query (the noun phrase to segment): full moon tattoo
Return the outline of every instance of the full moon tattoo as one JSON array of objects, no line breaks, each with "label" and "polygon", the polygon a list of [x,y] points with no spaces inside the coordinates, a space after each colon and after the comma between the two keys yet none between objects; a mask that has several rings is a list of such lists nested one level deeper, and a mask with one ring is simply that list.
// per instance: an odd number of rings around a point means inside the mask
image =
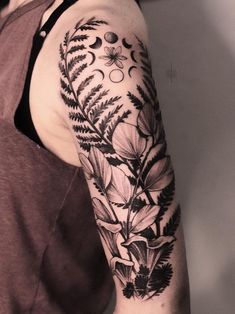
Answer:
[{"label": "full moon tattoo", "polygon": [[[92,199],[96,221],[100,235],[106,245],[111,257],[109,262],[113,275],[117,277],[122,287],[123,295],[127,298],[137,298],[145,300],[158,296],[170,285],[173,274],[173,269],[171,257],[176,239],[175,234],[180,222],[180,204],[174,205],[175,179],[170,157],[167,153],[167,147],[160,109],[148,52],[143,42],[135,36],[135,42],[129,38],[122,38],[119,34],[115,34],[107,22],[93,17],[87,20],[81,20],[75,25],[74,30],[67,32],[59,48],[60,56],[59,67],[60,71],[61,97],[68,110],[68,117],[80,148],[79,156],[87,181],[92,184],[96,192]],[[110,96],[110,90],[105,87],[105,80],[114,85],[114,89],[119,84],[125,84],[125,80],[130,80],[135,74],[138,70],[142,77],[139,84],[133,84],[133,90],[129,90],[124,97],[118,94]],[[97,37],[95,31],[99,28],[103,36]],[[89,43],[89,35],[94,32],[93,41]],[[95,64],[103,62],[104,67],[100,68]],[[169,217],[169,207],[173,208]],[[100,84],[96,83],[100,76]]]}]

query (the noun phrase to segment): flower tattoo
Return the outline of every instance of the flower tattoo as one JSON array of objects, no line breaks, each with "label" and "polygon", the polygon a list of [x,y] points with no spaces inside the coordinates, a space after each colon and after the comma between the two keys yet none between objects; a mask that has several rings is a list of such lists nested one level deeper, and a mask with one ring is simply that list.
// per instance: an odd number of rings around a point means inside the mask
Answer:
[{"label": "flower tattoo", "polygon": [[114,47],[106,47],[104,48],[106,55],[104,56],[100,56],[99,58],[104,60],[108,60],[108,62],[104,64],[107,66],[111,66],[114,64],[120,68],[123,69],[124,66],[123,65],[122,61],[127,60],[127,57],[123,56],[122,53],[122,48],[123,47],[119,46],[115,49]]},{"label": "flower tattoo", "polygon": [[[88,183],[92,187],[91,194],[95,217],[99,233],[110,255],[109,264],[113,274],[119,281],[123,294],[127,298],[137,298],[143,300],[147,300],[160,295],[171,283],[174,271],[171,257],[176,239],[176,234],[181,218],[181,212],[180,205],[174,202],[175,188],[174,172],[170,157],[167,152],[167,147],[157,94],[152,75],[151,64],[147,48],[141,40],[136,37],[136,59],[133,52],[128,63],[134,61],[140,72],[138,83],[127,84],[128,90],[122,95],[116,94],[108,89],[105,83],[97,81],[94,74],[90,72],[87,59],[86,45],[88,36],[83,32],[95,30],[102,25],[108,25],[105,21],[93,17],[87,21],[82,20],[77,23],[73,32],[67,32],[60,46],[60,59],[59,66],[60,72],[61,96],[68,110],[68,116],[79,146],[79,158]],[[123,61],[128,59],[122,53],[122,47],[128,49],[133,46],[124,41],[117,48],[105,46],[104,50],[106,54],[98,57],[107,61],[106,66],[116,65],[119,69],[111,70],[120,73],[124,66]],[[118,37],[109,34],[108,40],[113,44]],[[103,65],[98,71],[103,72]],[[113,80],[116,84],[121,81]]]}]

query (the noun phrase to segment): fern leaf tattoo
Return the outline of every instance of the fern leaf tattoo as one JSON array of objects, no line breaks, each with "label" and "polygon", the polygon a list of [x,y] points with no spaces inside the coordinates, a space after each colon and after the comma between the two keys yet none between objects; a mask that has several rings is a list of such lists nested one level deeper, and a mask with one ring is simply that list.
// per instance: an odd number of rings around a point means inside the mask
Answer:
[{"label": "fern leaf tattoo", "polygon": [[[80,148],[79,157],[88,182],[96,192],[92,197],[95,216],[99,232],[107,247],[112,257],[109,262],[113,273],[118,279],[122,288],[123,294],[126,298],[136,298],[145,300],[160,295],[170,285],[174,270],[171,264],[171,257],[176,239],[176,234],[180,221],[180,205],[176,206],[171,215],[175,191],[175,180],[170,158],[166,152],[167,148],[161,115],[149,55],[147,49],[142,41],[135,36],[136,50],[129,51],[134,46],[113,32],[106,32],[103,37],[107,44],[103,49],[105,54],[98,57],[104,61],[104,67],[110,69],[109,76],[110,81],[117,87],[127,76],[131,77],[132,70],[137,69],[141,74],[141,78],[125,96],[112,93],[105,85],[104,77],[102,82],[96,84],[95,73],[88,70],[95,61],[94,51],[101,49],[102,39],[97,37],[95,44],[90,44],[89,39],[91,33],[102,27],[107,28],[109,23],[94,17],[87,20],[81,19],[75,26],[73,31],[66,32],[63,40],[59,47],[59,61],[61,97],[68,111],[68,117]],[[127,61],[132,63],[129,70],[125,72],[125,66]],[[88,55],[89,49],[93,60],[89,63]],[[104,76],[104,71],[96,70]],[[164,220],[166,213],[170,218]]]}]

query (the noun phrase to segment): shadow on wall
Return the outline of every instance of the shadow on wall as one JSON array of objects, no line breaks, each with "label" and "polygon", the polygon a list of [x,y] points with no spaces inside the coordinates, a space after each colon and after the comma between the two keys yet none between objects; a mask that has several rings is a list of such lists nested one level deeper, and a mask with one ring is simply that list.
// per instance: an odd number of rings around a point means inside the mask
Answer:
[{"label": "shadow on wall", "polygon": [[[151,52],[154,74],[168,142],[168,148],[172,158],[176,175],[177,193],[182,206],[189,270],[191,291],[192,314],[230,314],[234,313],[235,304],[233,295],[235,290],[234,264],[235,260],[235,248],[233,240],[235,236],[234,219],[235,195],[234,191],[235,177],[235,112],[234,108],[235,96],[235,50],[234,34],[235,4],[234,0],[141,0],[141,5],[149,28],[151,43]],[[105,314],[113,313],[110,308]]]},{"label": "shadow on wall", "polygon": [[235,96],[235,47],[234,36],[235,2],[230,0],[221,1],[217,0],[145,0],[141,2],[150,33],[152,62],[157,85],[158,94],[168,141],[168,147],[175,167],[178,196],[182,206],[191,286],[192,314],[229,314],[234,313],[235,304],[232,295],[235,290],[234,262],[235,252],[234,240],[235,235],[234,224],[235,195],[234,191],[235,175],[235,112],[234,108]]}]

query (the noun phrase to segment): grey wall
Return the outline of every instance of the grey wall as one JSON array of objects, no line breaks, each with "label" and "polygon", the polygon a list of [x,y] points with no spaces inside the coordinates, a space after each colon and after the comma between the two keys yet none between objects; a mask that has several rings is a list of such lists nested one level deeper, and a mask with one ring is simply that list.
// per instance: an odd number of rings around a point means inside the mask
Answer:
[{"label": "grey wall", "polygon": [[235,258],[235,150],[235,0],[143,0],[142,5],[149,29],[152,44],[151,51],[159,98],[166,130],[169,150],[172,156],[176,174],[178,194],[182,205],[191,289],[192,314],[230,314],[235,313],[235,278],[234,274]]},{"label": "grey wall", "polygon": [[235,0],[142,0],[142,6],[149,29],[152,46],[151,51],[154,73],[168,141],[168,147],[172,157],[176,175],[177,190],[182,206],[190,280],[192,314],[235,314],[235,246],[234,242],[235,234],[235,83]]}]

